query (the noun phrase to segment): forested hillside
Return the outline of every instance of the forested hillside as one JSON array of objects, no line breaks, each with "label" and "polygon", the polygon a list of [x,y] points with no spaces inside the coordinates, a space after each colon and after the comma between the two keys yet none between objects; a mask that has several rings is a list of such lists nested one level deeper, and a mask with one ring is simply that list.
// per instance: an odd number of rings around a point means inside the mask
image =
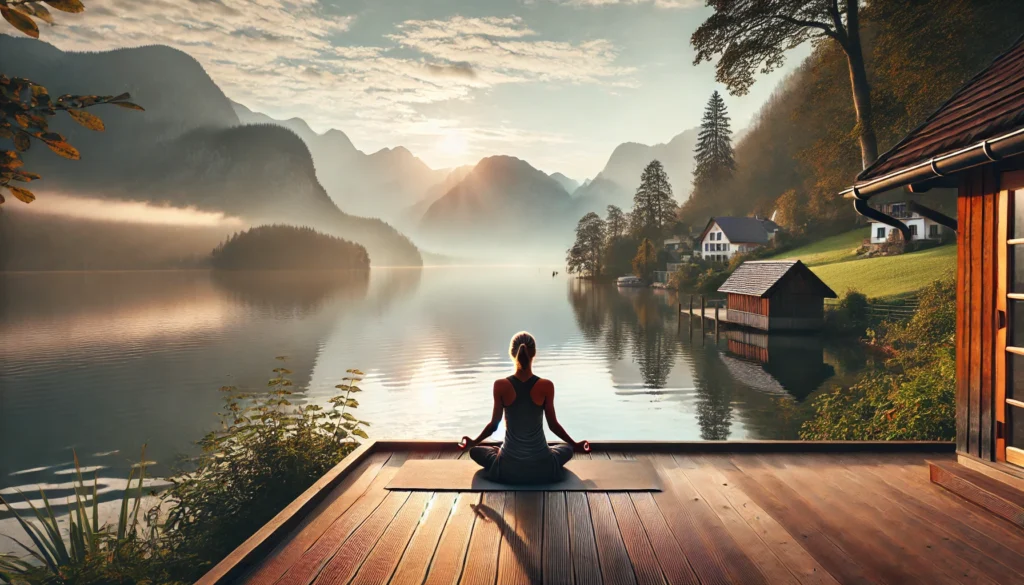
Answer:
[{"label": "forested hillside", "polygon": [[[779,223],[797,232],[825,233],[854,225],[857,216],[850,205],[836,194],[851,184],[862,167],[847,57],[834,41],[818,40],[811,56],[777,89],[735,148],[736,170],[730,182],[711,196],[696,196],[683,210],[684,225],[701,227],[710,215],[770,214],[777,210]],[[1011,44],[1023,31],[1024,3],[1018,0],[872,0],[862,12],[862,32],[879,152],[885,151],[920,123],[952,93]]]}]

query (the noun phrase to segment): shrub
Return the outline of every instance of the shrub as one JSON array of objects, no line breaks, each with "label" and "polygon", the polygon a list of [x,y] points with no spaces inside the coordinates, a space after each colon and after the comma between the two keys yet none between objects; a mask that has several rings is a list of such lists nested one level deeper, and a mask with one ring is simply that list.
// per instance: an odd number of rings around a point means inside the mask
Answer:
[{"label": "shrub", "polygon": [[178,559],[187,562],[194,579],[234,549],[358,446],[357,437],[368,438],[364,428],[368,423],[358,420],[350,411],[359,405],[351,395],[358,392],[361,372],[353,369],[338,387],[342,394],[330,399],[333,408],[326,409],[314,404],[295,408],[289,399],[292,383],[288,378],[289,370],[279,366],[267,384],[273,389],[268,393],[243,393],[232,387],[221,388],[227,395],[222,420],[222,430],[209,434],[199,442],[203,452],[194,460],[195,470],[171,478],[172,486],[163,497],[170,507],[165,530]]},{"label": "shrub", "polygon": [[939,281],[928,286],[919,293],[920,303],[918,312],[906,323],[886,323],[875,341],[891,354],[883,369],[865,374],[850,388],[837,388],[819,397],[813,404],[816,416],[802,425],[801,438],[809,440],[952,440],[955,436],[955,353],[953,341],[956,320],[955,285],[952,281]]}]

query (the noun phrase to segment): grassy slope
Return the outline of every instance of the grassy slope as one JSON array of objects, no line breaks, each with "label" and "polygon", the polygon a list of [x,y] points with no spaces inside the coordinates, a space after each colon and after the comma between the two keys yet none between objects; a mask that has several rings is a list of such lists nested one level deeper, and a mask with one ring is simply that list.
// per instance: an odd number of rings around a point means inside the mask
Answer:
[{"label": "grassy slope", "polygon": [[798,258],[808,264],[821,279],[840,295],[848,289],[855,289],[873,298],[896,297],[906,295],[937,279],[955,275],[956,261],[956,246],[950,245],[898,256],[858,259],[853,252],[867,234],[865,230],[857,230],[827,238],[780,255],[777,258]]}]

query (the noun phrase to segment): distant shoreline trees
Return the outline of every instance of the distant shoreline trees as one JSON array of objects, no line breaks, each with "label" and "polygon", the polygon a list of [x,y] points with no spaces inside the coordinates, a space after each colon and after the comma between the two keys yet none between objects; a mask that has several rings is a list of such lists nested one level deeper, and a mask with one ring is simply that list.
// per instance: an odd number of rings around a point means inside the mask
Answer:
[{"label": "distant shoreline trees", "polygon": [[318,232],[308,227],[299,227],[284,225],[267,225],[253,228],[234,235],[214,250],[211,255],[211,264],[214,269],[225,270],[353,270],[364,271],[370,268],[370,260],[365,248],[359,244]]},{"label": "distant shoreline trees", "polygon": [[605,243],[607,231],[605,221],[594,212],[590,212],[583,216],[579,221],[576,228],[576,239],[574,244],[567,252],[567,271],[572,274],[579,274],[591,278],[601,277],[605,251]]}]

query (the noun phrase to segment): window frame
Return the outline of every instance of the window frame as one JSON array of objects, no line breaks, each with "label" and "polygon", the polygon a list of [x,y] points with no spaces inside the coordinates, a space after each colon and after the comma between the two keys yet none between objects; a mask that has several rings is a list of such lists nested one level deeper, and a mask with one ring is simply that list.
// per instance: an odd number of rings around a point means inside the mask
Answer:
[{"label": "window frame", "polygon": [[883,226],[879,226],[881,227],[876,228],[876,239],[885,239],[886,235],[886,228]]},{"label": "window frame", "polygon": [[1024,441],[1018,447],[1010,444],[1010,429],[1011,411],[1024,417],[1024,401],[1007,397],[1012,383],[1012,372],[1011,361],[1014,355],[1024,355],[1024,348],[1010,345],[1013,316],[1012,301],[1019,301],[1024,307],[1024,291],[1014,292],[1012,288],[1014,266],[1011,262],[1013,253],[1024,253],[1024,237],[1013,239],[1015,214],[1015,198],[1017,194],[1024,195],[1024,171],[1001,173],[998,196],[997,233],[998,248],[997,261],[997,287],[996,310],[1001,322],[997,323],[996,338],[996,365],[994,390],[995,396],[995,459],[1024,469]]}]

